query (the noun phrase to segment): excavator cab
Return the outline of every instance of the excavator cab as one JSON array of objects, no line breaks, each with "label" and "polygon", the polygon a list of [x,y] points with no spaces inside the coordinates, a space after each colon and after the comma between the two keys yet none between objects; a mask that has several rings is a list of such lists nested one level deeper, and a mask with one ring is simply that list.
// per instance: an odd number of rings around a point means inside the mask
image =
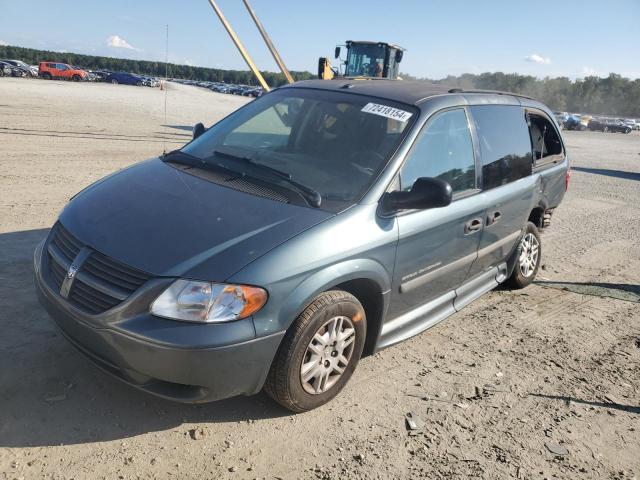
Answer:
[{"label": "excavator cab", "polygon": [[[399,65],[403,56],[404,49],[398,46],[382,42],[360,41],[354,41],[348,40],[345,45],[347,52],[346,61],[343,62],[344,71],[340,72],[332,68],[327,58],[320,58],[319,62],[318,75],[320,79],[331,79],[336,76],[353,77],[398,79]],[[335,58],[340,59],[341,47],[337,46],[335,50]]]}]

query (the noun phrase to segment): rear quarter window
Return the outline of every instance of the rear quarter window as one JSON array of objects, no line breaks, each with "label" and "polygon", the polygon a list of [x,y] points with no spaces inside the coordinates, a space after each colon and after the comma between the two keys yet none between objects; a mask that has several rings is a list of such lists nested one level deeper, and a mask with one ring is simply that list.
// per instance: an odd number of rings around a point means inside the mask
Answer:
[{"label": "rear quarter window", "polygon": [[483,105],[469,107],[476,127],[480,149],[482,164],[483,189],[487,190],[501,186],[525,177],[532,173],[532,161],[531,140],[523,109],[518,106],[496,105]]}]

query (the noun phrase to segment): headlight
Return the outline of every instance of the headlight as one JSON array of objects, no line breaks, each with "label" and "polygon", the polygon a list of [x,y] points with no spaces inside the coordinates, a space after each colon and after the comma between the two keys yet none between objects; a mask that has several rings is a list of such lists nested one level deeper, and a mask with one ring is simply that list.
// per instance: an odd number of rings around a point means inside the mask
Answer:
[{"label": "headlight", "polygon": [[256,287],[224,284],[178,279],[161,294],[151,305],[151,313],[160,317],[193,322],[212,323],[231,321],[248,317],[259,310],[267,302],[267,292],[263,289]]}]

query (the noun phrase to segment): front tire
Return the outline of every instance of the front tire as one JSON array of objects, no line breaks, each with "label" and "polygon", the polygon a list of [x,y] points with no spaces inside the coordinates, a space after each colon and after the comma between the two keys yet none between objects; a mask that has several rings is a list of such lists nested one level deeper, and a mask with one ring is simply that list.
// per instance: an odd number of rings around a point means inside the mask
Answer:
[{"label": "front tire", "polygon": [[119,83],[117,79],[112,79],[111,82],[112,84],[117,85]]},{"label": "front tire", "polygon": [[521,289],[531,284],[534,280],[540,267],[541,261],[541,240],[539,232],[536,226],[532,222],[528,222],[523,235],[518,245],[516,252],[516,257],[514,269],[506,284],[513,289]]},{"label": "front tire", "polygon": [[363,307],[354,296],[344,291],[334,290],[319,294],[299,316],[287,332],[272,364],[265,386],[266,393],[282,406],[296,413],[307,411],[318,407],[328,402],[338,394],[351,377],[361,356],[366,336],[366,319]]}]

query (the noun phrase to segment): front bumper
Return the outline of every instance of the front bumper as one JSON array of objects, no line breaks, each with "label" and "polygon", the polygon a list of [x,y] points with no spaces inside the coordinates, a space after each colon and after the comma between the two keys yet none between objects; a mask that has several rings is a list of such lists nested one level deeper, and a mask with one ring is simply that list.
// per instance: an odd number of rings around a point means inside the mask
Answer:
[{"label": "front bumper", "polygon": [[199,403],[213,401],[238,395],[251,395],[260,391],[284,332],[256,339],[252,318],[221,324],[198,324],[161,319],[148,314],[149,303],[170,283],[171,279],[151,279],[121,304],[99,315],[89,315],[70,304],[53,288],[49,279],[48,255],[43,255],[48,239],[36,248],[34,256],[35,282],[39,299],[66,338],[79,350],[105,371],[138,388],[164,398],[185,403]]}]

